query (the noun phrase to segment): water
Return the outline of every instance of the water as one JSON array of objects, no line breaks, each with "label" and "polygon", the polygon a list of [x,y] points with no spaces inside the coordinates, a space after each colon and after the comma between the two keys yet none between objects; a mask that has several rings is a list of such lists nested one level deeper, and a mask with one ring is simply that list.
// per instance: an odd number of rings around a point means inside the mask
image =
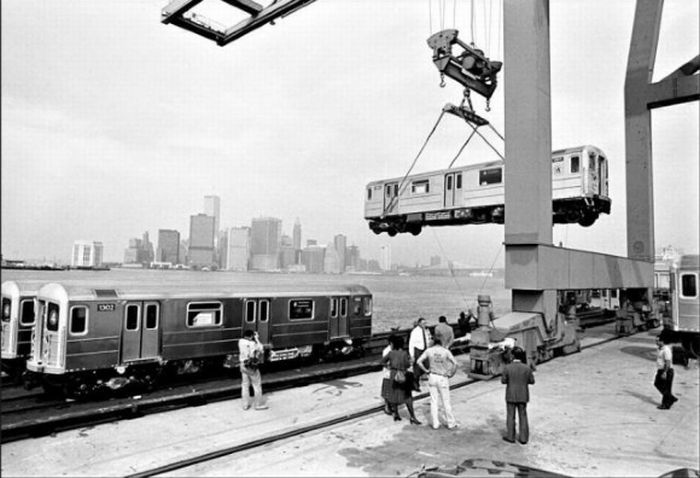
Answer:
[{"label": "water", "polygon": [[425,317],[430,325],[436,324],[439,315],[445,315],[450,323],[456,322],[459,312],[472,308],[476,314],[477,295],[483,294],[490,295],[493,303],[494,313],[498,316],[510,311],[510,292],[504,288],[504,277],[432,276],[345,275],[288,274],[270,273],[212,272],[134,269],[113,269],[109,271],[39,271],[2,269],[1,280],[40,280],[48,282],[57,282],[68,279],[123,282],[144,280],[160,282],[164,284],[184,282],[189,283],[220,283],[224,281],[234,283],[253,283],[272,282],[280,284],[308,284],[312,288],[314,283],[324,282],[334,284],[359,284],[368,288],[374,297],[373,333],[386,331],[393,327],[410,328],[417,317]]}]

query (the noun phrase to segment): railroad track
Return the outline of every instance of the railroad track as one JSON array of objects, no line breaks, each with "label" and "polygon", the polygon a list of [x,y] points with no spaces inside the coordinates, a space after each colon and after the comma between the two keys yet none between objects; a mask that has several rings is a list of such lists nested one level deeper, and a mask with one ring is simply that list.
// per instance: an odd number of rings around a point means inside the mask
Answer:
[{"label": "railroad track", "polygon": [[[177,461],[169,464],[136,473],[127,476],[127,478],[145,478],[172,472],[217,459],[226,456],[242,452],[304,434],[320,430],[332,426],[348,422],[376,413],[383,413],[384,404],[370,407],[351,413],[333,418],[323,422],[268,436],[233,446],[210,452],[186,459]],[[606,338],[581,347],[582,350],[602,345],[625,337],[615,336]],[[459,389],[481,381],[476,379],[467,379],[449,386],[451,390]],[[428,391],[414,395],[414,401],[429,397]]]}]

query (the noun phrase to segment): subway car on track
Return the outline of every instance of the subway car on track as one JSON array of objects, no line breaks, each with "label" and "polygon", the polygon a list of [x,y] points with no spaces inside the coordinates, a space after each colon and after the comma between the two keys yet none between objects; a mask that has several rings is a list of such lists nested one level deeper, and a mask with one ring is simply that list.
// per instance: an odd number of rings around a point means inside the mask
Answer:
[{"label": "subway car on track", "polygon": [[1,286],[2,315],[1,346],[2,370],[13,380],[17,379],[25,369],[25,362],[30,350],[32,329],[35,323],[34,306],[34,298],[43,282],[39,281],[24,280],[26,281],[4,281]]},{"label": "subway car on track", "polygon": [[685,350],[694,358],[700,357],[700,255],[682,255],[678,263],[671,266],[669,283],[670,289],[670,313],[664,317],[664,333],[670,340],[681,342]]},{"label": "subway car on track", "polygon": [[36,294],[36,320],[27,369],[34,381],[39,381],[48,389],[61,389],[64,393],[81,395],[104,388],[116,389],[133,382],[149,385],[165,374],[185,374],[209,367],[218,367],[237,363],[237,343],[246,329],[257,331],[269,362],[334,353],[349,354],[362,351],[363,344],[371,336],[372,318],[372,295],[365,287],[358,285],[294,285],[213,283],[174,285],[143,283],[117,284],[113,287],[73,283],[68,284],[50,283],[41,287]]},{"label": "subway car on track", "polygon": [[[504,161],[494,161],[411,175],[406,178],[395,178],[370,182],[366,188],[364,217],[368,221],[370,229],[377,234],[386,232],[391,236],[405,232],[418,235],[424,226],[437,226],[494,223],[502,224],[504,220]],[[611,205],[608,190],[608,162],[603,152],[595,146],[586,145],[552,152],[552,175],[553,221],[557,223],[577,223],[586,227],[592,225],[602,213],[609,214]]]}]

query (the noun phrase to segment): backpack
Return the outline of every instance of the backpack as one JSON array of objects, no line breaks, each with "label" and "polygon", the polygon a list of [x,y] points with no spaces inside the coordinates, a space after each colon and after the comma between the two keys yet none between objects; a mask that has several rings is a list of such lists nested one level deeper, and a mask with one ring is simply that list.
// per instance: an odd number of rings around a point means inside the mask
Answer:
[{"label": "backpack", "polygon": [[243,362],[244,366],[249,369],[254,370],[258,369],[264,361],[263,352],[257,349],[253,351],[251,356]]}]

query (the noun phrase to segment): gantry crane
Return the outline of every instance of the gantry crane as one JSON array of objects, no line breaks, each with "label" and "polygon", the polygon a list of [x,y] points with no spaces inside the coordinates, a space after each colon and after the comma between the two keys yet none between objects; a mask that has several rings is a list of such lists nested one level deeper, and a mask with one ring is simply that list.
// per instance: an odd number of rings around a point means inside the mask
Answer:
[{"label": "gantry crane", "polygon": [[[471,371],[474,376],[489,377],[500,372],[500,356],[492,352],[490,345],[506,337],[516,338],[533,362],[545,360],[558,350],[567,353],[579,349],[575,321],[559,310],[558,295],[561,290],[597,289],[623,289],[626,306],[618,321],[618,331],[625,333],[642,322],[651,309],[654,265],[654,244],[651,109],[700,99],[699,55],[659,82],[651,83],[664,0],[637,0],[624,92],[625,96],[627,213],[627,258],[554,246],[552,242],[550,57],[549,50],[549,0],[504,0],[504,25],[505,63],[508,67],[505,83],[505,156],[508,160],[505,176],[505,209],[506,288],[512,289],[512,312],[494,320],[489,312],[489,299],[479,296],[479,327],[472,335]],[[162,10],[162,23],[172,23],[213,40],[222,46],[260,27],[309,4],[315,0],[280,0],[263,7],[251,0],[221,0],[250,14],[250,18],[226,29],[219,29],[187,12],[203,0],[174,0]],[[450,53],[450,47],[457,43],[456,36],[446,31],[432,40],[435,64],[441,72],[488,98],[493,93],[500,64],[492,63],[477,50],[467,46],[461,60]]]}]

